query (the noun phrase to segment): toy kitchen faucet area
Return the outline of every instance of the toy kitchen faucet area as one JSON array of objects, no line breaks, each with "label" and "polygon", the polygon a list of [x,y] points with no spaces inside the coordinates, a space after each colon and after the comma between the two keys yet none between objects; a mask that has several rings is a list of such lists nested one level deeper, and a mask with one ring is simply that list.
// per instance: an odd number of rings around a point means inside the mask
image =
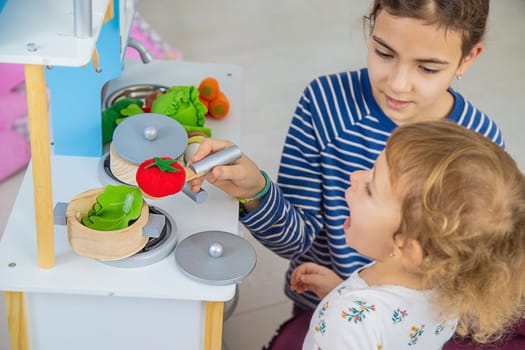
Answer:
[{"label": "toy kitchen faucet area", "polygon": [[[135,0],[0,0],[0,63],[24,64],[32,159],[22,183],[0,243],[0,289],[6,296],[10,342],[12,350],[39,349],[221,349],[224,303],[234,297],[237,283],[254,269],[255,251],[238,233],[238,201],[212,186],[205,187],[205,192],[194,194],[183,188],[182,193],[161,198],[142,197],[136,183],[130,183],[141,160],[135,157],[165,156],[163,133],[173,129],[182,130],[182,140],[168,135],[177,146],[167,142],[173,159],[183,159],[195,140],[204,137],[196,129],[140,108],[153,93],[165,96],[176,86],[193,87],[208,76],[216,78],[230,103],[228,115],[222,119],[206,118],[206,131],[216,138],[229,139],[239,145],[242,92],[242,70],[234,65],[152,60],[143,52],[143,60],[124,60],[127,45],[142,49],[141,45],[128,39],[134,12]],[[129,99],[139,100],[136,106],[125,106],[124,121],[114,127],[119,139],[105,142],[103,112],[113,104]],[[129,236],[126,229],[98,233],[99,223],[111,226],[122,217],[132,220],[129,227],[135,230]],[[118,202],[123,215],[96,217],[109,202],[110,206]],[[158,127],[141,121],[153,114],[164,123]],[[233,161],[240,151],[234,150],[216,164]],[[94,228],[84,228],[86,221],[94,222]],[[126,242],[111,236],[116,231]]]}]

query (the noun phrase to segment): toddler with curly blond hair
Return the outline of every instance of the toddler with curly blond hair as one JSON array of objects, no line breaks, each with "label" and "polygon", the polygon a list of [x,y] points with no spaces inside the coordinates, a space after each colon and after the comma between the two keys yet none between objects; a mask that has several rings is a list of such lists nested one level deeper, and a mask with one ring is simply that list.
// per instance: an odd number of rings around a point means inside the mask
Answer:
[{"label": "toddler with curly blond hair", "polygon": [[343,224],[347,244],[374,261],[343,281],[329,269],[313,263],[301,264],[292,274],[292,288],[300,293],[310,290],[323,299],[313,314],[303,349],[440,349],[454,333],[471,337],[479,343],[491,342],[497,339],[524,314],[525,276],[525,178],[510,155],[497,145],[480,134],[447,121],[434,121],[401,125],[391,135],[384,150],[379,156],[372,170],[354,171],[351,176],[351,186],[344,194],[352,215]]}]

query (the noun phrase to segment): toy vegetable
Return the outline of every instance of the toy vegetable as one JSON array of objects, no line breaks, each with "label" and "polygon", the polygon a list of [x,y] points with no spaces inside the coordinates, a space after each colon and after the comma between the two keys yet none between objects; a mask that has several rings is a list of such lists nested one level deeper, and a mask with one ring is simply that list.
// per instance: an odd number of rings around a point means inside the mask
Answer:
[{"label": "toy vegetable", "polygon": [[201,82],[198,87],[199,93],[199,99],[207,105],[207,115],[211,116],[218,119],[222,119],[228,114],[230,106],[229,101],[225,94],[221,90],[218,82],[216,78],[210,77],[205,77]]},{"label": "toy vegetable", "polygon": [[208,114],[217,119],[219,119],[223,118],[228,114],[229,110],[229,102],[227,98],[224,94],[223,92],[219,92],[219,95],[215,98],[210,101],[208,107]]},{"label": "toy vegetable", "polygon": [[127,98],[116,102],[106,110],[102,112],[102,139],[104,144],[112,140],[113,133],[118,123],[121,119],[126,117],[131,114],[124,114],[123,111],[128,110],[127,108],[131,105],[135,105],[138,109],[135,114],[142,113],[141,108],[143,104],[142,100]]},{"label": "toy vegetable", "polygon": [[205,106],[207,111],[208,111],[209,105],[208,101],[203,98],[200,95],[199,97],[199,101]]},{"label": "toy vegetable", "polygon": [[108,185],[101,194],[97,196],[97,201],[89,211],[86,216],[83,216],[81,220],[82,224],[92,229],[102,231],[110,231],[119,230],[128,227],[129,224],[140,216],[143,201],[141,193],[137,188],[123,185],[114,186]]},{"label": "toy vegetable", "polygon": [[220,89],[218,81],[215,78],[211,77],[207,77],[202,80],[198,88],[200,97],[207,101],[210,101],[218,96],[219,94]]},{"label": "toy vegetable", "polygon": [[199,91],[193,86],[171,86],[164,94],[159,94],[152,104],[151,108],[151,112],[168,116],[176,120],[189,132],[196,131],[200,131],[211,137],[211,130],[205,127],[205,122],[206,106],[199,101]]},{"label": "toy vegetable", "polygon": [[149,159],[141,163],[136,173],[136,181],[138,186],[145,195],[155,198],[159,198],[177,193],[184,187],[185,182],[206,174],[215,166],[229,164],[241,158],[242,153],[238,146],[234,145],[220,151],[216,152],[197,162],[190,163],[186,169],[173,158],[167,157]]},{"label": "toy vegetable", "polygon": [[186,179],[186,173],[184,167],[175,160],[169,157],[157,157],[150,159],[148,159],[139,165],[136,174],[136,181],[138,186],[145,195],[155,198],[159,198],[178,193],[184,186]]}]

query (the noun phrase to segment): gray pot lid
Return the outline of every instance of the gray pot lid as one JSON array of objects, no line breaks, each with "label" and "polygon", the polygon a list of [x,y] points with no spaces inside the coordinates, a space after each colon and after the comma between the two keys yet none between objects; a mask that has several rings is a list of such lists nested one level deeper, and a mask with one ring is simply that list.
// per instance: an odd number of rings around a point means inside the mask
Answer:
[{"label": "gray pot lid", "polygon": [[247,240],[237,235],[231,233],[220,231],[202,231],[204,232],[195,233],[181,241],[175,249],[175,261],[179,268],[189,277],[203,283],[214,285],[225,285],[238,283],[248,275],[254,269],[256,262],[256,255],[255,250]]},{"label": "gray pot lid", "polygon": [[152,113],[144,113],[125,118],[116,128],[113,135],[112,145],[120,157],[127,161],[138,165],[147,159],[155,157],[170,157],[176,159],[182,155],[188,143],[188,137],[186,131],[179,122],[172,118],[164,115]]}]

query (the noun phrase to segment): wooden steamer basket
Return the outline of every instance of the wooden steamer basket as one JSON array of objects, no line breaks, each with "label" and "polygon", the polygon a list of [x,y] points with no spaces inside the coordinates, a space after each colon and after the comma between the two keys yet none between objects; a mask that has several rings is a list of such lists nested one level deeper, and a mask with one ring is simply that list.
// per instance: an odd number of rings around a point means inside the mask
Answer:
[{"label": "wooden steamer basket", "polygon": [[143,228],[147,224],[149,217],[149,206],[143,199],[143,203],[140,216],[136,221],[126,228],[120,230],[108,231],[100,231],[89,228],[85,226],[81,223],[81,218],[86,215],[96,202],[98,195],[104,191],[103,187],[89,190],[79,194],[69,202],[66,212],[66,217],[68,237],[69,242],[73,250],[79,255],[101,260],[119,260],[130,256],[138,252],[145,246],[148,241],[148,237],[143,235]]}]

